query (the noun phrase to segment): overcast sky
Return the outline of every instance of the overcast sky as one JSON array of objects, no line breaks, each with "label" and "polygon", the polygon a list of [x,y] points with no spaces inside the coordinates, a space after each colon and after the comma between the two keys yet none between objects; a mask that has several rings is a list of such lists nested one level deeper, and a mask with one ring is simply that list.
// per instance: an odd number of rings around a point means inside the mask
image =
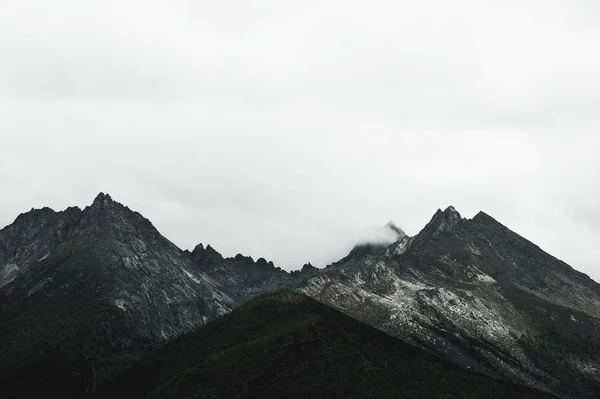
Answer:
[{"label": "overcast sky", "polygon": [[46,205],[60,211],[70,205],[87,206],[100,190],[147,216],[162,233],[184,249],[207,242],[227,256],[242,253],[271,260],[289,270],[309,261],[320,267],[343,256],[352,246],[392,219],[410,235],[416,234],[438,209],[452,204],[469,219],[481,210],[593,278],[600,279],[600,2],[596,0],[421,0],[417,1],[155,0],[0,0],[0,225],[10,224],[19,213]]}]

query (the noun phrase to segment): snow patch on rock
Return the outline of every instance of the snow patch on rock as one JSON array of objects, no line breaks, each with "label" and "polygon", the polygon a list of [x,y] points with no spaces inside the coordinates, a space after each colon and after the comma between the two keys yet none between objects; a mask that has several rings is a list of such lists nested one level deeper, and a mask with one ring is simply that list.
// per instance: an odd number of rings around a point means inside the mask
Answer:
[{"label": "snow patch on rock", "polygon": [[478,256],[481,256],[481,252],[475,245],[471,244],[467,246],[469,247],[468,248],[471,253]]},{"label": "snow patch on rock", "polygon": [[490,276],[484,273],[480,274],[476,274],[475,278],[476,278],[477,281],[487,283],[496,283],[496,280]]},{"label": "snow patch on rock", "polygon": [[13,263],[7,263],[4,267],[0,272],[0,288],[8,284],[14,280],[18,275],[21,269],[17,264]]},{"label": "snow patch on rock", "polygon": [[202,282],[191,274],[191,273],[186,270],[182,268],[183,272],[193,281],[199,284],[203,283]]},{"label": "snow patch on rock", "polygon": [[125,301],[121,299],[117,299],[113,302],[114,304],[114,305],[118,307],[122,310],[126,312],[127,310],[125,306]]},{"label": "snow patch on rock", "polygon": [[42,257],[38,259],[38,263],[39,262],[43,261],[47,259],[51,253],[52,252],[48,252],[47,254]]},{"label": "snow patch on rock", "polygon": [[408,236],[404,236],[396,242],[390,246],[387,252],[388,256],[395,255],[400,255],[406,252],[410,247],[414,239],[414,238]]}]

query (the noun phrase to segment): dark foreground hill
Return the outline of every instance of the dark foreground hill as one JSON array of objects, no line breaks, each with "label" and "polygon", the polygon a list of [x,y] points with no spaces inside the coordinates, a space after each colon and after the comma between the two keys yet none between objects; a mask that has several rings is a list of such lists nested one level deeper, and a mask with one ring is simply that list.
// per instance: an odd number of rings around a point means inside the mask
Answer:
[{"label": "dark foreground hill", "polygon": [[230,314],[196,331],[184,335],[141,361],[98,392],[98,398],[291,398],[538,398],[553,398],[551,395],[461,369],[423,350],[402,342],[366,324],[357,321],[327,306],[296,292],[283,291],[256,298]]}]

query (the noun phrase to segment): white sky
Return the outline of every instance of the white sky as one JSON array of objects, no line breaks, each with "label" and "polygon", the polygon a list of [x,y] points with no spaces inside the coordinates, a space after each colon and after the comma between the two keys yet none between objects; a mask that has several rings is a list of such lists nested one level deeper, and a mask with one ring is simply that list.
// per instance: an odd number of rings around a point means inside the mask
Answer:
[{"label": "white sky", "polygon": [[2,190],[0,225],[11,223],[18,214],[33,207],[86,206],[100,190],[147,216],[163,234],[185,249],[207,242],[226,255],[242,253],[271,260],[289,270],[309,261],[320,266],[343,257],[353,244],[392,219],[409,234],[416,234],[437,210],[452,204],[467,218],[483,210],[554,255],[600,281],[600,2],[595,0],[409,1],[125,0],[0,0],[0,183]]}]

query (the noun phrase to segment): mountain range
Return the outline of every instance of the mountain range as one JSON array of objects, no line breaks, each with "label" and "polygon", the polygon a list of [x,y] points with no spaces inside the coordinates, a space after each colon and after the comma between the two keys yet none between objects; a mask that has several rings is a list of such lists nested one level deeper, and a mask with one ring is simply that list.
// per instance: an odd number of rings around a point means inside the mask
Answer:
[{"label": "mountain range", "polygon": [[397,238],[392,244],[358,244],[346,257],[320,270],[307,263],[301,270],[289,273],[264,259],[240,255],[226,259],[209,245],[200,244],[192,251],[181,250],[156,230],[149,220],[101,193],[90,206],[57,212],[47,208],[30,210],[0,232],[0,386],[7,387],[5,397],[144,397],[256,397],[260,392],[267,397],[520,397],[597,398],[600,393],[600,285],[512,231],[484,212],[465,220],[453,207],[438,211],[420,233],[412,237],[390,224]]}]

